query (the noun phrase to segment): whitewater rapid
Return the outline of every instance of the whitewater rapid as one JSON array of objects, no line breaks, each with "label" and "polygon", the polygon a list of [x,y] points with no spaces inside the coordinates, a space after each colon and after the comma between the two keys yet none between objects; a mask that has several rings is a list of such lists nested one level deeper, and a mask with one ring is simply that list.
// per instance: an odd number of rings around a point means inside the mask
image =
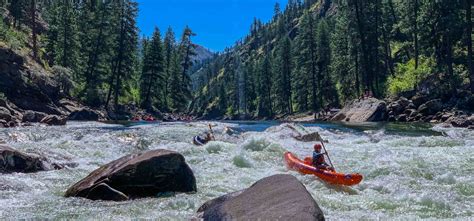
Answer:
[{"label": "whitewater rapid", "polygon": [[[69,165],[66,169],[28,174],[0,174],[0,219],[66,219],[97,220],[138,219],[189,220],[204,202],[219,196],[246,188],[259,179],[275,174],[288,173],[296,176],[306,187],[320,206],[328,220],[347,219],[379,220],[394,219],[402,220],[437,219],[474,220],[474,130],[446,128],[436,126],[422,133],[407,129],[400,133],[384,126],[375,128],[358,126],[311,125],[296,127],[301,133],[318,132],[330,142],[326,145],[337,171],[348,173],[362,173],[365,179],[358,186],[341,188],[327,185],[312,176],[305,176],[287,170],[283,162],[283,152],[290,151],[302,158],[311,154],[312,144],[299,142],[291,137],[297,134],[285,125],[262,123],[249,124],[212,122],[216,135],[216,140],[202,147],[191,145],[192,137],[206,131],[208,122],[155,124],[128,126],[98,123],[83,123],[71,122],[67,126],[55,127],[34,126],[22,128],[0,129],[0,139],[15,149],[44,156],[52,161]],[[63,195],[67,188],[81,179],[100,166],[125,155],[153,149],[168,149],[182,153],[196,176],[198,190],[197,194],[180,194],[167,198],[148,198],[122,202],[92,201],[80,198],[64,198]],[[250,130],[237,136],[221,135],[224,126]]]}]

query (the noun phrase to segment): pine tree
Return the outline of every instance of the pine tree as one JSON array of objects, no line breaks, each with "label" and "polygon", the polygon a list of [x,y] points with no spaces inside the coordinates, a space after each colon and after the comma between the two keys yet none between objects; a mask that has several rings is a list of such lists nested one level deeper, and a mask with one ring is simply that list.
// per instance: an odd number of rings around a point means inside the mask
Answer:
[{"label": "pine tree", "polygon": [[434,54],[437,65],[436,69],[444,75],[446,91],[448,91],[453,95],[456,93],[457,83],[456,77],[454,73],[454,43],[460,40],[463,32],[463,19],[461,11],[462,6],[460,1],[455,1],[441,0],[439,1],[427,1],[422,5],[420,19],[425,25],[424,27],[428,29],[427,31],[420,32],[420,37],[425,49]]},{"label": "pine tree", "polygon": [[[310,86],[311,95],[310,98],[312,111],[317,112],[320,107],[318,104],[317,95],[318,94],[317,79],[318,74],[317,71],[317,54],[316,41],[315,37],[316,33],[315,23],[313,18],[309,11],[305,11],[300,22],[301,29],[300,33],[297,38],[297,43],[296,47],[298,52],[297,58],[299,67],[299,73],[301,74],[308,73],[310,77],[306,78],[310,81],[309,87]],[[302,97],[305,94],[300,94]],[[301,84],[297,86],[304,86]]]},{"label": "pine tree", "polygon": [[248,61],[248,62],[245,69],[245,100],[246,112],[249,113],[254,113],[256,110],[256,97],[257,99],[256,90],[256,78],[255,80],[256,66],[255,61]]},{"label": "pine tree", "polygon": [[165,72],[163,82],[164,80],[164,91],[163,96],[165,100],[165,104],[169,105],[169,84],[171,75],[172,65],[173,54],[175,53],[176,42],[175,41],[175,35],[171,27],[169,27],[166,33],[164,41],[164,49],[165,63],[164,61],[165,68]]},{"label": "pine tree", "polygon": [[332,104],[337,100],[337,96],[333,87],[332,77],[330,75],[330,70],[329,70],[331,62],[331,55],[329,34],[327,21],[324,19],[319,22],[318,26],[317,41],[317,55],[318,77],[318,88],[320,88],[318,96],[319,102],[319,107],[324,107],[324,100],[328,104]]},{"label": "pine tree", "polygon": [[190,88],[191,84],[191,80],[188,72],[193,64],[192,58],[195,54],[195,46],[192,42],[191,38],[196,35],[189,27],[186,27],[183,33],[180,44],[179,48],[181,67],[182,65],[181,72],[181,92],[185,99],[183,104],[184,108],[187,104],[186,104],[191,97],[191,93]]},{"label": "pine tree", "polygon": [[138,43],[138,30],[136,26],[136,19],[138,11],[137,3],[130,0],[122,0],[117,2],[113,2],[113,10],[116,16],[115,19],[115,32],[114,39],[116,43],[114,47],[114,58],[112,62],[112,75],[110,76],[109,89],[105,105],[107,108],[113,93],[114,95],[114,105],[116,112],[118,109],[119,99],[122,93],[124,93],[124,85],[130,78],[134,72],[136,57],[136,51]]},{"label": "pine tree", "polygon": [[169,93],[169,105],[170,109],[174,112],[180,112],[184,110],[186,106],[186,100],[184,96],[183,95],[181,79],[181,73],[182,75],[181,67],[177,53],[172,53],[171,59],[170,72]]},{"label": "pine tree", "polygon": [[276,52],[277,54],[275,62],[277,67],[276,68],[276,74],[275,78],[276,82],[276,100],[278,111],[281,113],[292,113],[292,91],[291,87],[292,69],[292,52],[290,39],[287,37],[283,37],[280,41]]},{"label": "pine tree", "polygon": [[57,54],[56,52],[57,46],[59,42],[59,37],[60,19],[59,15],[60,11],[59,2],[53,2],[50,6],[46,11],[46,13],[45,18],[49,25],[49,29],[47,33],[46,34],[46,43],[45,48],[47,59],[49,62],[50,66],[54,65]]},{"label": "pine tree", "polygon": [[25,18],[25,9],[27,4],[26,0],[13,0],[15,1],[11,1],[9,6],[8,8],[10,13],[13,18],[13,27],[18,28],[19,28],[21,24]]},{"label": "pine tree", "polygon": [[468,71],[469,75],[471,92],[474,93],[474,66],[473,62],[472,35],[473,32],[472,27],[472,4],[471,0],[465,0],[464,4],[465,4],[466,17],[465,21],[466,25],[465,35],[467,47],[467,55]]},{"label": "pine tree", "polygon": [[78,37],[77,18],[77,12],[70,0],[64,0],[58,5],[56,17],[57,16],[59,17],[55,19],[57,22],[57,29],[52,31],[58,34],[49,40],[58,42],[52,43],[55,46],[54,51],[54,63],[64,67],[70,68],[74,73],[74,79],[79,80],[80,64],[79,50],[80,44]]},{"label": "pine tree", "polygon": [[142,107],[147,109],[151,111],[155,103],[159,109],[163,109],[164,105],[163,93],[161,90],[163,87],[164,72],[165,70],[164,62],[163,45],[160,32],[158,28],[155,28],[152,39],[145,49],[144,61],[142,69],[141,80]]},{"label": "pine tree", "polygon": [[37,14],[37,1],[35,0],[30,0],[29,10],[30,12],[30,24],[32,32],[32,44],[33,58],[35,59],[39,59],[38,54],[38,39],[37,34],[38,36],[37,29],[37,20],[36,22]]},{"label": "pine tree", "polygon": [[258,78],[258,99],[257,116],[262,118],[267,117],[271,117],[273,114],[272,108],[271,93],[271,82],[272,76],[271,69],[272,65],[268,55],[263,58],[263,60],[260,65],[259,73]]},{"label": "pine tree", "polygon": [[335,28],[334,32],[331,37],[331,70],[332,76],[337,79],[339,92],[343,100],[348,100],[357,97],[360,92],[358,79],[359,79],[358,69],[356,64],[358,59],[356,51],[353,46],[355,35],[354,24],[349,15],[349,10],[347,4],[341,4],[339,8],[339,15],[336,19]]},{"label": "pine tree", "polygon": [[104,103],[104,97],[102,91],[103,86],[107,78],[110,77],[111,73],[110,61],[114,55],[112,50],[114,35],[114,27],[111,22],[113,19],[111,2],[107,1],[100,1],[95,0],[91,1],[86,1],[82,2],[81,6],[79,26],[79,30],[81,42],[81,73],[83,81],[83,87],[81,94],[87,104],[96,107]]}]

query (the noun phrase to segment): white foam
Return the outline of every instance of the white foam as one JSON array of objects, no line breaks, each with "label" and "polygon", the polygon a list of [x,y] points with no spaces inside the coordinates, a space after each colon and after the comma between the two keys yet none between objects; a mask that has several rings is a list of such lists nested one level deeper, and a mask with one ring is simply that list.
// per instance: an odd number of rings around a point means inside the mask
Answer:
[{"label": "white foam", "polygon": [[[292,138],[297,133],[286,125],[274,126],[262,132],[245,132],[238,137],[221,134],[225,126],[237,127],[237,124],[211,122],[171,123],[126,127],[97,123],[73,123],[63,127],[43,127],[37,126],[26,128],[0,129],[0,139],[7,141],[9,145],[20,150],[45,156],[58,162],[75,162],[79,167],[33,174],[16,174],[2,175],[0,189],[0,218],[35,219],[41,218],[52,219],[133,219],[148,218],[189,219],[200,205],[209,199],[246,188],[259,179],[278,173],[291,173],[302,181],[321,207],[328,219],[410,220],[423,218],[452,219],[472,218],[474,207],[472,179],[474,168],[474,133],[465,129],[435,127],[436,131],[441,131],[447,136],[415,136],[393,135],[382,129],[360,133],[324,130],[319,127],[296,128],[301,133],[319,132],[323,138],[330,140],[326,147],[337,170],[348,173],[357,172],[365,176],[361,184],[352,188],[340,188],[323,184],[314,176],[303,176],[285,168],[282,155],[286,151],[291,151],[301,158],[311,155],[313,143],[302,143]],[[161,148],[174,150],[183,154],[196,175],[198,190],[197,194],[181,194],[167,198],[152,198],[116,203],[61,197],[67,188],[100,166],[127,154]],[[193,136],[206,132],[208,123],[212,123],[217,140],[200,147],[190,144]]]}]

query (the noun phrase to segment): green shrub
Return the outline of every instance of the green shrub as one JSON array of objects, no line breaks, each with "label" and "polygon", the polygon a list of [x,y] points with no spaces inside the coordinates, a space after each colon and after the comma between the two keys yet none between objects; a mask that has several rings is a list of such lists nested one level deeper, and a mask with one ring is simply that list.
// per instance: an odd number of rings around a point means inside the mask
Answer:
[{"label": "green shrub", "polygon": [[60,87],[60,90],[67,95],[71,95],[71,91],[75,88],[75,83],[72,79],[72,72],[70,69],[60,66],[53,66],[52,69],[55,79],[58,83]]},{"label": "green shrub", "polygon": [[414,89],[418,83],[419,83],[431,74],[435,65],[434,60],[431,58],[420,57],[418,69],[415,69],[415,61],[413,58],[406,63],[402,63],[398,64],[396,68],[396,72],[395,76],[390,76],[387,81],[388,87],[388,94],[395,95],[401,92],[409,91]]},{"label": "green shrub", "polygon": [[20,50],[25,47],[26,47],[28,40],[28,35],[20,30],[16,30],[8,26],[4,21],[0,19],[0,42],[2,42],[6,44],[6,46],[14,50]]}]

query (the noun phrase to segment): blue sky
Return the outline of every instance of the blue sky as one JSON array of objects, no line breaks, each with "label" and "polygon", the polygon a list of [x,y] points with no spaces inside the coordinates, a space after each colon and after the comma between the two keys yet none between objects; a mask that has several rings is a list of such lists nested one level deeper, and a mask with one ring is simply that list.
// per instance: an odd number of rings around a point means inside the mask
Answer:
[{"label": "blue sky", "polygon": [[269,21],[273,15],[274,6],[276,2],[280,2],[282,9],[286,4],[288,0],[137,0],[139,4],[139,13],[138,24],[142,35],[150,36],[156,26],[160,29],[163,35],[167,28],[171,26],[175,32],[177,39],[181,34],[183,29],[187,24],[197,35],[192,41],[216,52],[221,51],[228,46],[232,46],[235,42],[243,37],[248,33],[254,17],[260,18],[264,22]]}]

